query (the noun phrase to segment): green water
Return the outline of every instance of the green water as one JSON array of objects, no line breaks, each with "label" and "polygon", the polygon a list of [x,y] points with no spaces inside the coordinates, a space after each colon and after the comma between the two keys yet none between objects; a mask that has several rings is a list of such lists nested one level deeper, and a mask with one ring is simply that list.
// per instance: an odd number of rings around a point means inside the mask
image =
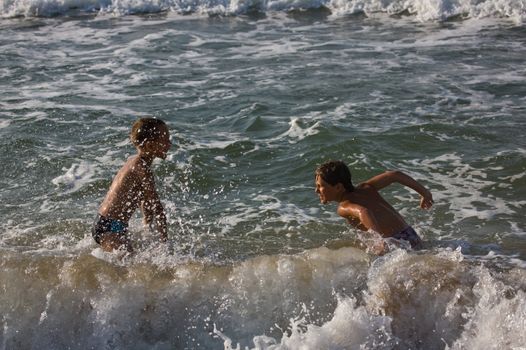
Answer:
[{"label": "green water", "polygon": [[[333,18],[325,10],[260,16],[214,17],[175,17],[169,14],[153,16],[3,19],[0,25],[0,203],[0,267],[5,292],[0,301],[3,329],[0,348],[82,348],[78,342],[92,348],[221,348],[226,338],[250,347],[254,336],[266,334],[291,346],[334,347],[340,337],[345,347],[444,349],[444,342],[453,348],[490,347],[484,333],[498,340],[491,344],[522,344],[520,325],[524,320],[525,203],[526,181],[524,27],[490,19],[426,23],[415,22],[412,18],[351,16]],[[149,114],[167,121],[174,145],[167,160],[154,163],[157,187],[168,216],[171,251],[157,245],[156,238],[142,226],[139,212],[129,224],[139,256],[123,262],[100,254],[90,234],[91,223],[116,171],[134,151],[127,138],[133,120]],[[381,259],[365,254],[358,232],[335,214],[335,204],[323,206],[314,192],[314,169],[327,159],[342,159],[350,165],[356,183],[389,169],[400,169],[430,188],[436,202],[431,211],[420,211],[418,194],[394,185],[381,192],[423,237],[427,249],[419,253],[396,251]],[[290,322],[307,312],[305,323]],[[505,328],[484,329],[494,324],[507,324]],[[223,337],[213,330],[214,323],[224,331]],[[296,338],[304,330],[308,340]]]}]

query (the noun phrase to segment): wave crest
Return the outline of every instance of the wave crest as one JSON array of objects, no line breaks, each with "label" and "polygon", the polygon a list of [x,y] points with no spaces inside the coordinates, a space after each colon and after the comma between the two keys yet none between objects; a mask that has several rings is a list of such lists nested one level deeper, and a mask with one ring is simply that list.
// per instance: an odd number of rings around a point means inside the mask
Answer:
[{"label": "wave crest", "polygon": [[335,16],[343,16],[352,14],[363,13],[367,15],[377,13],[414,15],[418,21],[441,21],[456,17],[467,18],[483,18],[488,17],[509,18],[518,23],[523,23],[526,16],[526,0],[441,0],[437,1],[425,0],[0,0],[0,16],[4,18],[24,16],[29,17],[44,17],[62,15],[74,10],[91,13],[109,14],[119,16],[134,14],[169,12],[181,14],[220,15],[241,15],[253,12],[282,12],[326,8]]}]

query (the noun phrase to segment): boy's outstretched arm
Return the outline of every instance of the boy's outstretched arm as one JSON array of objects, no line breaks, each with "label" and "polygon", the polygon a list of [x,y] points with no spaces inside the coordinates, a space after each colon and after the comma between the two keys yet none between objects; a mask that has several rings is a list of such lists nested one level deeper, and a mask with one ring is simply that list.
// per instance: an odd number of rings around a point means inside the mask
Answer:
[{"label": "boy's outstretched arm", "polygon": [[431,192],[426,188],[414,179],[406,174],[400,171],[387,171],[370,179],[364,182],[364,183],[372,186],[379,190],[395,182],[399,183],[414,190],[415,191],[420,194],[421,198],[420,203],[420,207],[423,209],[428,209],[434,204]]}]

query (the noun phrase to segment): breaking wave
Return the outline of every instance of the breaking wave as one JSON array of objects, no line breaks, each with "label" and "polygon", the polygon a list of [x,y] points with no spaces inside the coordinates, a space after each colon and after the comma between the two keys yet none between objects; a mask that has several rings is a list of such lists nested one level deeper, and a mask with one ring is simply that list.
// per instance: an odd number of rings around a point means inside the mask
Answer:
[{"label": "breaking wave", "polygon": [[264,13],[271,12],[284,12],[300,10],[327,9],[334,16],[339,17],[354,14],[362,14],[371,15],[377,13],[385,13],[391,15],[413,15],[419,21],[441,21],[453,18],[485,18],[490,17],[509,18],[518,23],[523,23],[526,13],[526,0],[440,0],[436,1],[422,0],[0,0],[0,16],[4,18],[25,16],[30,17],[43,17],[64,15],[76,11],[106,15],[125,16],[123,15],[168,12],[183,15],[191,14],[204,15],[243,15],[256,12]]}]

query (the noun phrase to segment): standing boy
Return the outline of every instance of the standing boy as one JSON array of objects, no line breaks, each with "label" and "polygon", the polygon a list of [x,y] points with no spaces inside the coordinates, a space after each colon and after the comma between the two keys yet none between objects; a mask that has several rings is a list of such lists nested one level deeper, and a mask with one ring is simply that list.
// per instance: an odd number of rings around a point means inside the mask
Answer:
[{"label": "standing boy", "polygon": [[429,209],[433,203],[432,195],[425,187],[409,176],[399,171],[387,171],[355,186],[352,185],[350,169],[341,161],[329,161],[318,167],[315,172],[316,192],[323,204],[333,201],[338,202],[337,213],[354,226],[365,231],[373,230],[385,238],[391,237],[408,241],[414,249],[421,246],[421,239],[411,226],[407,224],[402,216],[377,192],[391,184],[397,182],[414,190],[421,195],[420,208]]},{"label": "standing boy", "polygon": [[155,183],[151,165],[155,158],[165,159],[168,151],[171,146],[169,131],[167,126],[163,121],[153,118],[141,118],[134,123],[130,134],[130,138],[137,151],[136,155],[130,157],[116,175],[107,194],[98,211],[98,215],[92,229],[92,235],[95,241],[106,251],[111,251],[124,248],[129,252],[133,251],[132,245],[128,236],[128,223],[135,210],[140,206],[144,216],[144,223],[155,227],[163,241],[167,241],[167,226],[165,212],[155,188]]}]

